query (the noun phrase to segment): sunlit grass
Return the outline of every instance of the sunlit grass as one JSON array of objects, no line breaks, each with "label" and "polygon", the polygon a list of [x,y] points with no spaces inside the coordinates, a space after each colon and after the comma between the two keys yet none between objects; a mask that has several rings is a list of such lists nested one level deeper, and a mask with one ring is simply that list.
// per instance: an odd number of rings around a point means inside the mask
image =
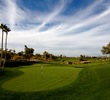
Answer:
[{"label": "sunlit grass", "polygon": [[[14,78],[10,80],[9,80],[2,85],[2,88],[6,90],[14,91],[19,92],[26,92],[39,91],[50,90],[56,88],[62,87],[71,83],[74,82],[78,75],[78,73],[82,70],[79,68],[68,67],[64,67],[56,66],[58,67],[53,66],[49,67],[47,65],[37,65],[36,63],[36,65],[28,67],[24,67],[19,70],[23,72],[23,74],[22,75]],[[43,68],[41,67],[43,66]]]},{"label": "sunlit grass", "polygon": [[[87,64],[66,65],[62,65],[57,63],[39,64],[35,65],[16,68],[7,68],[0,71],[3,75],[0,76],[0,86],[1,84],[2,88],[0,88],[0,100],[110,100],[110,62],[108,61],[97,61],[99,62],[94,62]],[[71,76],[66,76],[68,77],[73,76],[73,73],[71,73],[72,70],[72,72],[76,69],[82,68],[82,69],[79,73],[77,78],[69,83],[64,85],[65,86],[57,85],[62,87],[55,87],[47,90],[45,86],[45,90],[36,91],[24,92],[28,90],[24,89],[21,93],[19,89],[18,90],[14,89],[13,90],[9,87],[5,87],[5,85],[8,86],[7,82],[12,82],[12,81],[20,78],[21,76],[22,81],[26,81],[27,79],[32,77],[35,76],[36,69],[40,71],[41,65],[43,65],[45,66],[44,70],[45,74],[46,72],[49,73],[45,76],[40,76],[42,75],[38,74],[41,78],[42,79],[48,76],[51,79],[51,77],[56,77],[57,74],[58,76],[56,79],[59,79],[65,76],[65,75],[69,75]],[[28,76],[27,72],[30,73],[32,72],[33,69],[33,74],[32,74],[27,78],[26,76],[26,79],[22,78],[23,77],[27,74]],[[64,72],[67,70],[69,73],[69,69],[70,71],[71,75],[70,74],[66,73],[64,75],[60,72]],[[16,83],[19,87],[19,85],[23,86],[18,82],[18,83],[14,82],[16,87]],[[31,82],[27,81],[25,84],[29,85]],[[47,82],[50,83],[54,81],[55,79],[53,79],[50,81]],[[56,70],[54,74],[53,72],[53,69]],[[60,69],[59,73],[56,72]],[[41,83],[42,85],[41,87],[45,84]],[[50,84],[55,86],[54,82],[53,84]],[[46,84],[44,80],[43,82]],[[33,88],[29,88],[30,90]],[[60,82],[59,83],[62,81],[60,79]],[[25,71],[24,72],[24,73],[21,72]],[[51,73],[52,75],[52,76],[50,75]],[[14,85],[14,84],[12,85],[13,87]],[[71,79],[70,77],[70,79],[69,82]],[[54,67],[51,67],[52,66]],[[31,67],[33,68],[30,68]],[[40,78],[39,79],[40,81]]]}]

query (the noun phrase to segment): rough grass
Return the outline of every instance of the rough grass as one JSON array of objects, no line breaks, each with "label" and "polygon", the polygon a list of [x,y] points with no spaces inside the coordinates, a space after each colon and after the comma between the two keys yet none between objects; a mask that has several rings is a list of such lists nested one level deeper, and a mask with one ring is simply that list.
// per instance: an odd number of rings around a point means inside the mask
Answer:
[{"label": "rough grass", "polygon": [[[23,92],[25,93],[18,92],[20,93],[5,90],[1,88],[0,89],[0,100],[110,100],[110,62],[97,62],[89,64],[71,65],[75,67],[75,68],[79,68],[80,67],[84,69],[79,73],[78,79],[77,77],[76,81],[69,85],[64,87],[62,87],[58,89],[50,90],[42,92]],[[21,73],[16,69],[10,68],[12,69],[7,69],[0,71],[4,75],[0,76],[0,84],[2,87],[3,83],[4,82],[5,82],[13,77],[19,76],[19,74],[20,74],[24,75]],[[59,65],[57,64],[56,64],[57,66]],[[61,67],[63,67],[62,65]]]}]

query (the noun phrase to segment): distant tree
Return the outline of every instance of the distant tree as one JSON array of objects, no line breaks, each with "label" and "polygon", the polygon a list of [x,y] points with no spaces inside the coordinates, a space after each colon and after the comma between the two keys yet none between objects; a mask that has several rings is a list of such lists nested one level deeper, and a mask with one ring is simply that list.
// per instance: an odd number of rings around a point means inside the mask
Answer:
[{"label": "distant tree", "polygon": [[80,55],[80,56],[79,60],[82,61],[87,61],[86,56],[84,55]]},{"label": "distant tree", "polygon": [[22,56],[24,56],[24,52],[22,51],[20,52],[18,52],[17,55]]},{"label": "distant tree", "polygon": [[63,57],[62,53],[59,57],[61,60]]},{"label": "distant tree", "polygon": [[19,61],[23,60],[23,56],[16,55],[12,58],[14,59],[12,60]]},{"label": "distant tree", "polygon": [[51,60],[49,61],[54,60],[57,58],[57,57],[52,54],[51,54],[46,51],[44,51],[43,54],[43,58],[46,60]]},{"label": "distant tree", "polygon": [[101,50],[102,54],[105,54],[110,55],[110,42],[105,46],[103,46]]},{"label": "distant tree", "polygon": [[[16,56],[15,50],[9,49],[11,50],[7,50],[7,52],[5,56],[5,50],[3,50],[3,58],[5,58],[6,55],[6,61],[7,60],[12,60],[14,56],[15,54]],[[1,48],[0,51],[1,52]],[[0,54],[1,56],[1,53]]]},{"label": "distant tree", "polygon": [[51,53],[49,59],[52,59],[50,60],[54,59],[54,55],[52,54]]},{"label": "distant tree", "polygon": [[29,59],[33,56],[34,50],[33,48],[29,48],[25,45],[24,51],[25,55],[25,57],[27,60],[31,60]]},{"label": "distant tree", "polygon": [[46,51],[44,51],[43,54],[43,58],[46,60],[50,58],[50,54]]},{"label": "distant tree", "polygon": [[16,54],[15,52],[17,51],[11,49],[9,50],[7,50],[6,59],[8,60],[12,60],[13,58]]},{"label": "distant tree", "polygon": [[33,55],[35,56],[35,59],[41,59],[42,57],[42,55],[37,53],[38,54]]}]

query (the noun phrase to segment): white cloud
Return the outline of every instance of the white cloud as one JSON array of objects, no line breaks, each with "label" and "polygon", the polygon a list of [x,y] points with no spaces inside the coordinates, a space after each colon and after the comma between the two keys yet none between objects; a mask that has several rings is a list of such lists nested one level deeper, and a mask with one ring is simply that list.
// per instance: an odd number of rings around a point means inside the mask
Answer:
[{"label": "white cloud", "polygon": [[[81,10],[78,12],[74,14],[65,16],[60,14],[65,10],[68,5],[68,1],[62,0],[60,0],[58,5],[54,6],[50,13],[50,11],[46,13],[43,13],[39,11],[32,11],[28,9],[25,8],[25,6],[22,10],[18,5],[18,4],[17,0],[6,0],[2,2],[2,5],[0,5],[0,13],[2,13],[2,15],[0,15],[0,22],[8,24],[11,28],[12,30],[9,34],[9,39],[8,37],[9,44],[9,48],[14,48],[18,51],[22,49],[25,44],[31,46],[37,50],[42,51],[47,50],[54,53],[59,54],[57,53],[72,56],[80,55],[82,53],[89,55],[97,55],[101,54],[100,50],[102,46],[109,42],[110,33],[109,35],[110,30],[109,25],[110,27],[110,7],[109,9],[110,4],[104,4],[106,5],[106,9],[101,12],[102,13],[93,14],[94,12],[100,4],[104,2],[104,0],[97,0],[86,8]],[[45,25],[50,24],[50,27]]]}]

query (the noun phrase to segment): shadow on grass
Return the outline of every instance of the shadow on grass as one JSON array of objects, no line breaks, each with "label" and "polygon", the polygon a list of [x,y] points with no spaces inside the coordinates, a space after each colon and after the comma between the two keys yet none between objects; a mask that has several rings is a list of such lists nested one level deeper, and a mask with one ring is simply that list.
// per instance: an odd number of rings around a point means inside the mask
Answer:
[{"label": "shadow on grass", "polygon": [[[19,69],[14,68],[10,69],[11,68],[2,68],[4,69],[0,68],[0,90],[2,90],[1,85],[2,84],[6,81],[15,77],[22,75],[24,72],[17,70]],[[0,100],[1,100],[1,99],[0,98]]]},{"label": "shadow on grass", "polygon": [[31,65],[38,63],[39,63],[41,62],[32,61],[8,61],[5,63],[5,67],[16,67],[28,65],[26,66]]}]

